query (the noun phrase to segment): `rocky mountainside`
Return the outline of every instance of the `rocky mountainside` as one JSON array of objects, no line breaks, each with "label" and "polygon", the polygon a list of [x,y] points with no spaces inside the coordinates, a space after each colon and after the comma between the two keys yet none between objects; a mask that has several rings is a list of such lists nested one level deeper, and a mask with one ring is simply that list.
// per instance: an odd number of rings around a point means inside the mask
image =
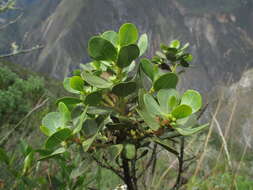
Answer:
[{"label": "rocky mountainside", "polygon": [[194,66],[185,76],[181,82],[183,86],[192,86],[203,91],[208,91],[215,85],[221,82],[225,83],[231,80],[239,80],[242,72],[253,65],[253,60],[250,58],[253,53],[253,31],[251,22],[253,17],[253,7],[251,1],[243,0],[235,0],[229,1],[225,0],[212,2],[208,1],[193,0],[189,1],[183,0],[140,0],[136,1],[130,0],[75,0],[71,1],[67,0],[56,1],[44,0],[40,0],[29,9],[22,25],[27,27],[21,27],[25,37],[23,43],[27,47],[32,44],[42,44],[46,47],[39,52],[17,58],[21,64],[31,67],[35,70],[47,73],[56,78],[62,78],[75,68],[77,68],[80,62],[88,61],[88,57],[86,52],[87,42],[90,36],[112,28],[117,30],[120,25],[125,22],[133,22],[140,28],[141,32],[147,32],[151,43],[148,55],[152,55],[161,42],[168,42],[173,39],[178,39],[182,41],[191,43],[191,50],[195,57]]}]

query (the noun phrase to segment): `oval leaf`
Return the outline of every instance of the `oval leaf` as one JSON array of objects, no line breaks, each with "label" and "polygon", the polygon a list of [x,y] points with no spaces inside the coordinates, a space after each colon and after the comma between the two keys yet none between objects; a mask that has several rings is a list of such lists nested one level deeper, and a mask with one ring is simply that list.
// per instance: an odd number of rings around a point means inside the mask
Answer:
[{"label": "oval leaf", "polygon": [[136,42],[138,39],[138,30],[135,25],[130,23],[125,23],[127,24],[124,24],[120,27],[119,32],[119,43],[121,47],[124,46],[131,44],[137,43]]},{"label": "oval leaf", "polygon": [[69,128],[66,128],[62,129],[58,131],[53,134],[46,140],[45,147],[47,149],[51,149],[57,146],[62,142],[69,138],[71,136],[72,132]]},{"label": "oval leaf", "polygon": [[65,104],[68,108],[72,106],[73,105],[74,105],[78,104],[82,102],[83,101],[78,98],[72,97],[64,97],[62,98],[61,98],[56,101],[56,105],[57,105],[61,102]]},{"label": "oval leaf", "polygon": [[114,31],[107,31],[103,33],[102,36],[103,38],[109,41],[116,47],[117,47],[119,39],[118,35],[119,34]]},{"label": "oval leaf", "polygon": [[62,102],[61,101],[58,105],[58,109],[61,114],[65,124],[67,122],[70,120],[71,120],[71,115],[70,111],[69,111],[67,106]]},{"label": "oval leaf", "polygon": [[118,58],[117,65],[118,67],[123,68],[129,66],[132,62],[134,60],[137,58],[138,58],[140,52],[138,46],[134,44],[130,44],[132,45],[125,46],[120,49]]},{"label": "oval leaf", "polygon": [[83,91],[84,86],[84,82],[82,78],[79,76],[74,76],[70,78],[70,87],[75,90],[79,91]]},{"label": "oval leaf", "polygon": [[194,90],[187,90],[183,95],[181,100],[181,104],[187,105],[191,107],[192,108],[192,112],[194,113],[198,111],[199,111],[200,107],[201,109],[202,103],[202,98],[199,92],[198,92]]},{"label": "oval leaf", "polygon": [[44,127],[40,127],[43,129],[41,129],[43,133],[44,133],[48,136],[49,136],[56,132],[58,128],[63,127],[65,124],[64,119],[63,119],[61,114],[58,112],[50,112],[52,113],[48,113],[42,120],[42,126]]},{"label": "oval leaf", "polygon": [[72,87],[71,89],[70,82],[70,78],[65,78],[63,82],[63,85],[65,89],[66,90],[71,93],[80,94],[80,91],[76,90],[75,91]]},{"label": "oval leaf", "polygon": [[95,36],[90,39],[88,43],[88,52],[90,56],[96,60],[97,60],[116,61],[117,57],[117,51],[116,49],[111,42],[99,36]]},{"label": "oval leaf", "polygon": [[138,46],[140,50],[140,55],[138,56],[142,56],[146,51],[148,46],[148,38],[147,34],[142,34],[138,42]]},{"label": "oval leaf", "polygon": [[154,86],[155,91],[159,91],[161,89],[165,89],[176,88],[176,86],[178,82],[178,78],[176,74],[174,73],[168,73],[166,74],[165,74],[161,76],[155,81]]},{"label": "oval leaf", "polygon": [[93,92],[86,96],[84,103],[87,105],[95,106],[99,104],[100,103],[102,99],[102,95],[101,91],[95,91],[97,92]]},{"label": "oval leaf", "polygon": [[144,103],[147,111],[152,114],[155,115],[163,115],[163,113],[160,107],[155,99],[149,94],[145,94],[144,97]]},{"label": "oval leaf", "polygon": [[194,134],[200,131],[209,126],[209,124],[204,124],[206,125],[197,126],[199,127],[189,128],[175,128],[181,135],[185,136]]},{"label": "oval leaf", "polygon": [[112,90],[112,92],[118,96],[124,97],[130,95],[130,94],[135,92],[136,88],[136,83],[134,82],[124,82],[126,83],[121,83],[114,86]]},{"label": "oval leaf", "polygon": [[152,80],[154,79],[154,68],[152,64],[149,59],[148,59],[144,58],[146,59],[141,59],[141,68],[146,75]]},{"label": "oval leaf", "polygon": [[123,150],[123,145],[121,144],[116,144],[118,145],[113,145],[108,148],[108,152],[110,160],[112,161],[116,159],[121,153]]},{"label": "oval leaf", "polygon": [[87,72],[83,72],[82,74],[82,78],[89,84],[95,87],[103,89],[106,88],[110,88],[113,84],[113,83],[99,77],[91,74]]},{"label": "oval leaf", "polygon": [[64,154],[62,153],[66,152],[66,149],[62,147],[60,148],[59,148],[53,152],[47,155],[45,155],[37,161],[41,161],[49,159],[55,157],[60,154]]},{"label": "oval leaf", "polygon": [[139,110],[137,109],[138,114],[142,117],[145,122],[150,128],[151,129],[155,131],[159,129],[160,127],[160,125],[154,116],[149,114],[149,113],[143,110]]},{"label": "oval leaf", "polygon": [[163,89],[159,90],[157,94],[157,98],[161,108],[164,113],[168,113],[172,110],[171,109],[170,101],[172,97],[179,97],[179,93],[174,89]]},{"label": "oval leaf", "polygon": [[191,107],[190,107],[186,105],[180,105],[174,109],[171,114],[177,119],[179,119],[187,117],[191,115],[192,114],[192,110]]}]

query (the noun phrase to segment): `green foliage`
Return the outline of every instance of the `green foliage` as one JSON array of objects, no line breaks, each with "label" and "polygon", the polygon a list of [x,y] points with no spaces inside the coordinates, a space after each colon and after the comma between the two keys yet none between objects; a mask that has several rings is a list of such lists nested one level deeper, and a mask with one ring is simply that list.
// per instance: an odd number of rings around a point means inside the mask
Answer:
[{"label": "green foliage", "polygon": [[6,122],[15,123],[26,114],[33,105],[38,98],[38,97],[42,96],[45,90],[44,85],[43,79],[35,76],[31,76],[26,79],[23,79],[6,67],[1,67],[0,70],[0,124],[3,124],[3,120],[6,124]]},{"label": "green foliage", "polygon": [[[174,41],[167,46],[161,44],[161,51],[151,59],[141,59],[140,64],[138,58],[146,51],[148,42],[146,33],[142,35],[138,41],[139,32],[134,24],[126,23],[120,27],[119,32],[107,31],[101,35],[93,37],[89,40],[88,51],[92,61],[82,66],[82,70],[76,71],[74,76],[64,80],[64,86],[67,91],[79,96],[62,98],[57,101],[58,111],[49,113],[43,118],[41,129],[44,134],[48,136],[43,149],[39,151],[42,160],[63,158],[64,161],[72,150],[78,148],[79,154],[83,155],[83,159],[90,159],[96,162],[100,167],[104,167],[112,171],[125,182],[130,190],[138,184],[131,181],[136,178],[136,165],[140,157],[145,157],[148,148],[151,143],[157,144],[169,152],[178,156],[180,154],[167,141],[196,133],[208,125],[199,125],[195,115],[200,109],[202,105],[201,95],[197,91],[191,90],[186,91],[181,97],[176,89],[179,79],[179,72],[188,67],[192,57],[189,53],[185,53],[188,44],[182,47],[179,41]],[[150,80],[146,81],[147,76]]]}]

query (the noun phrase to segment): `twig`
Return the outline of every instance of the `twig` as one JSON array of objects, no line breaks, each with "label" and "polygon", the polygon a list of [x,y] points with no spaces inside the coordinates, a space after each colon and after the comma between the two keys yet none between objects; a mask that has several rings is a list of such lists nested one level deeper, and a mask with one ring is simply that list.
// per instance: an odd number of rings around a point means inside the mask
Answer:
[{"label": "twig", "polygon": [[30,111],[26,114],[24,118],[17,123],[7,135],[2,138],[0,142],[0,146],[4,144],[5,142],[14,131],[22,124],[24,120],[25,120],[34,112],[42,107],[48,102],[48,98],[44,100],[41,104],[37,105]]},{"label": "twig", "polygon": [[45,46],[36,45],[38,46],[33,47],[29,49],[23,49],[16,52],[14,52],[7,54],[0,55],[0,59],[12,57],[17,55],[24,54],[37,50],[41,49]]},{"label": "twig", "polygon": [[138,176],[137,178],[140,178],[151,165],[153,160],[156,155],[157,144],[155,144],[153,149],[152,154],[148,162],[142,171]]},{"label": "twig", "polygon": [[201,110],[198,116],[197,115],[197,120],[199,120],[206,110],[209,104],[207,103],[203,108],[202,110],[201,108]]},{"label": "twig", "polygon": [[119,177],[124,181],[124,177],[123,176],[121,173],[121,171],[116,169],[110,165],[109,164],[107,165],[104,164],[100,161],[94,156],[92,156],[92,159],[100,166],[104,168],[108,169],[112,171]]}]

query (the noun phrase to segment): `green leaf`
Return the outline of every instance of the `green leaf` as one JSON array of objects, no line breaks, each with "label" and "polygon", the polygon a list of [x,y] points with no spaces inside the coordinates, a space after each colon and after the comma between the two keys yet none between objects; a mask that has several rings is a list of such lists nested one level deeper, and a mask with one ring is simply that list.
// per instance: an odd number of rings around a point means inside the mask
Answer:
[{"label": "green leaf", "polygon": [[4,149],[0,148],[0,161],[3,162],[4,162],[8,165],[10,161],[9,157],[5,151]]},{"label": "green leaf", "polygon": [[171,96],[169,99],[168,106],[169,104],[169,110],[172,111],[177,105],[178,107],[178,105],[180,101],[178,98],[179,97],[179,93],[178,96]]},{"label": "green leaf", "polygon": [[87,111],[87,113],[95,115],[103,115],[111,113],[113,110],[113,109],[106,107],[101,106],[97,107],[93,106],[90,106]]},{"label": "green leaf", "polygon": [[89,137],[95,135],[97,133],[98,127],[98,126],[95,120],[93,119],[87,119],[83,125],[82,130],[82,132],[85,134],[83,135]]},{"label": "green leaf", "polygon": [[96,60],[114,61],[116,61],[117,57],[117,51],[113,44],[107,40],[102,37],[98,36],[95,36],[90,39],[88,43],[88,52],[90,56]]},{"label": "green leaf", "polygon": [[71,120],[71,114],[69,110],[68,111],[68,107],[63,103],[61,101],[58,105],[58,109],[61,114],[64,121],[64,123],[65,123]]},{"label": "green leaf", "polygon": [[118,156],[119,158],[119,156],[123,150],[123,148],[124,148],[122,144],[115,144],[117,145],[113,145],[109,147],[107,151],[109,155],[109,159],[112,161],[114,161]]},{"label": "green leaf", "polygon": [[176,86],[178,82],[178,78],[176,74],[174,73],[167,73],[163,75],[158,78],[154,83],[154,87],[155,91],[159,91],[161,89],[165,89],[176,88]]},{"label": "green leaf", "polygon": [[102,95],[101,91],[96,91],[94,92],[93,92],[86,96],[84,103],[87,105],[94,106],[98,105],[101,101],[102,99]]},{"label": "green leaf", "polygon": [[64,97],[62,98],[61,98],[56,101],[56,105],[57,105],[61,102],[65,104],[68,108],[69,109],[74,105],[78,104],[82,102],[83,101],[78,98],[72,97]]},{"label": "green leaf", "polygon": [[57,146],[62,142],[69,138],[72,134],[72,132],[69,128],[66,128],[62,129],[58,131],[53,134],[46,140],[45,147],[47,149],[51,149]]},{"label": "green leaf", "polygon": [[166,142],[166,141],[161,139],[157,137],[154,137],[152,138],[154,142],[155,142],[161,146],[168,151],[176,155],[179,155],[179,153],[175,150],[172,148],[171,149],[171,145]]},{"label": "green leaf", "polygon": [[177,119],[179,119],[187,117],[191,115],[192,113],[192,111],[191,107],[190,107],[186,105],[180,105],[174,109],[171,114]]},{"label": "green leaf", "polygon": [[157,94],[157,98],[161,108],[164,113],[169,113],[170,110],[171,112],[171,108],[170,101],[172,98],[173,97],[179,97],[179,93],[174,89],[163,89],[159,90]]},{"label": "green leaf", "polygon": [[138,58],[140,52],[138,46],[134,44],[130,44],[132,45],[124,46],[120,49],[117,62],[117,66],[121,68],[123,68],[129,66],[132,62],[134,60],[137,58]]},{"label": "green leaf", "polygon": [[138,39],[138,30],[134,24],[128,23],[126,23],[122,25],[119,30],[119,43],[121,47],[124,46],[131,44],[135,44]]},{"label": "green leaf", "polygon": [[204,124],[206,125],[197,126],[199,127],[189,128],[191,127],[187,128],[178,128],[180,127],[175,128],[180,134],[186,136],[194,134],[200,131],[209,126],[209,124]]},{"label": "green leaf", "polygon": [[155,131],[159,129],[160,127],[160,125],[157,121],[155,117],[156,116],[150,115],[147,111],[141,110],[139,110],[137,109],[138,114],[142,117],[145,122],[151,129]]},{"label": "green leaf", "polygon": [[99,125],[95,134],[90,138],[86,140],[82,143],[82,146],[85,152],[87,152],[92,144],[96,138],[99,132],[106,123],[108,118],[107,116]]},{"label": "green leaf", "polygon": [[82,78],[89,84],[92,86],[103,89],[106,88],[110,88],[113,84],[113,83],[99,77],[91,74],[87,72],[83,72],[82,74]]},{"label": "green leaf", "polygon": [[103,33],[102,36],[102,37],[110,42],[111,42],[116,48],[119,42],[119,40],[118,33],[117,33],[114,31],[107,31]]},{"label": "green leaf", "polygon": [[201,109],[202,103],[202,98],[199,92],[198,92],[194,90],[187,90],[183,95],[181,101],[181,105],[187,105],[191,107],[192,108],[192,112],[194,113],[198,111],[199,111],[200,107]]},{"label": "green leaf", "polygon": [[146,51],[148,47],[148,37],[146,33],[144,35],[143,33],[140,37],[138,42],[138,46],[140,51],[140,55],[138,56],[142,56]]},{"label": "green leaf", "polygon": [[154,68],[152,64],[149,59],[143,58],[145,59],[141,59],[141,68],[146,75],[153,81],[154,77]]},{"label": "green leaf", "polygon": [[118,96],[125,97],[135,92],[136,88],[137,87],[135,82],[122,82],[124,83],[120,83],[116,85],[112,88],[112,92]]},{"label": "green leaf", "polygon": [[180,46],[180,41],[176,40],[173,40],[170,44],[171,49],[172,48],[176,48],[177,50]]},{"label": "green leaf", "polygon": [[65,123],[65,122],[62,116],[59,112],[50,112],[52,113],[48,113],[42,120],[42,124],[41,129],[44,134],[48,136],[49,136],[57,131],[58,128],[63,127],[64,127]]},{"label": "green leaf", "polygon": [[154,115],[162,115],[164,114],[161,109],[156,100],[149,94],[145,94],[144,97],[144,101],[146,109],[148,112]]},{"label": "green leaf", "polygon": [[84,82],[82,78],[79,76],[74,76],[70,78],[70,87],[75,90],[79,91],[83,91],[84,86]]},{"label": "green leaf", "polygon": [[124,147],[124,153],[126,158],[130,160],[135,158],[136,154],[136,148],[134,144],[126,144]]},{"label": "green leaf", "polygon": [[53,152],[49,154],[44,156],[37,161],[43,161],[57,156],[58,155],[62,154],[67,151],[66,150],[66,149],[62,147],[60,148],[59,148]]},{"label": "green leaf", "polygon": [[71,93],[80,94],[80,91],[76,90],[75,91],[72,87],[71,89],[70,82],[70,78],[65,78],[63,82],[63,85],[65,89],[66,90]]},{"label": "green leaf", "polygon": [[88,107],[87,105],[84,110],[80,116],[79,115],[79,120],[76,127],[73,131],[73,134],[76,134],[80,132],[82,128],[83,124],[86,120],[87,118],[87,113],[86,115]]},{"label": "green leaf", "polygon": [[29,153],[25,158],[22,172],[22,175],[25,175],[32,166],[32,164],[34,160],[34,152],[33,151]]},{"label": "green leaf", "polygon": [[193,58],[194,57],[190,54],[188,53],[184,55],[184,60],[187,62],[192,62]]}]

